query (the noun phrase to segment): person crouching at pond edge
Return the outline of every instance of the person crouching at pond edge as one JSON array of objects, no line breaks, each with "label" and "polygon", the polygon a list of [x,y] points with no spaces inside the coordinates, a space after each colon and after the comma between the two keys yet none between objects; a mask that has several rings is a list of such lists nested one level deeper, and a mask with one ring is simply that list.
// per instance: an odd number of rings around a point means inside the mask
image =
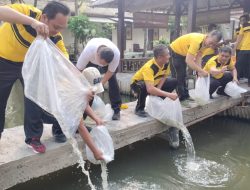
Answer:
[{"label": "person crouching at pond edge", "polygon": [[[170,74],[170,65],[169,63],[170,55],[169,51],[167,47],[163,45],[159,45],[153,49],[154,57],[145,64],[140,70],[136,72],[132,79],[131,89],[134,94],[138,97],[137,104],[135,110],[135,114],[141,117],[146,117],[149,115],[144,111],[146,98],[148,94],[164,98],[168,97],[173,100],[177,100],[178,96],[173,90],[177,87],[177,79],[168,77]],[[179,133],[178,129],[172,127],[168,130],[173,138],[171,138],[170,145],[171,147],[176,148],[179,146]]]},{"label": "person crouching at pond edge", "polygon": [[222,32],[215,30],[208,33],[210,34],[192,33],[186,34],[180,37],[173,41],[170,45],[171,59],[172,59],[171,64],[171,70],[172,76],[177,78],[178,83],[176,89],[179,96],[180,101],[184,104],[188,102],[185,100],[191,100],[188,89],[186,79],[186,69],[188,65],[192,70],[199,72],[199,76],[206,77],[208,73],[202,69],[198,62],[200,58],[210,54],[211,52],[210,50],[216,47],[222,38]]},{"label": "person crouching at pond edge", "polygon": [[210,89],[209,91],[211,100],[213,98],[212,94],[216,91],[218,95],[223,95],[227,96],[227,95],[224,91],[225,87],[227,83],[232,81],[232,80],[238,83],[237,75],[237,71],[235,67],[235,64],[236,60],[235,56],[232,56],[232,50],[229,46],[225,46],[221,48],[220,47],[219,53],[218,55],[211,58],[206,64],[204,68],[204,70],[210,73]]}]

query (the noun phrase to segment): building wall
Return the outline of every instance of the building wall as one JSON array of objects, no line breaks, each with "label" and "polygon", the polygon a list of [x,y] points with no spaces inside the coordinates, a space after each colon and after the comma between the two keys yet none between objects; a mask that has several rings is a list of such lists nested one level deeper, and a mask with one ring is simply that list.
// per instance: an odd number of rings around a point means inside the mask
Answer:
[{"label": "building wall", "polygon": [[[126,40],[126,51],[129,52],[133,51],[133,44],[139,44],[140,48],[143,48],[144,46],[144,29],[140,28],[132,28],[132,40]],[[170,38],[170,36],[169,31],[168,31],[165,29],[159,29],[159,38],[163,38],[169,40]],[[112,34],[112,40],[117,46],[117,30],[115,29],[113,29]]]},{"label": "building wall", "polygon": [[71,46],[73,46],[74,42],[74,37],[70,30],[68,29],[69,28],[65,29],[62,33],[64,41],[66,47]]}]

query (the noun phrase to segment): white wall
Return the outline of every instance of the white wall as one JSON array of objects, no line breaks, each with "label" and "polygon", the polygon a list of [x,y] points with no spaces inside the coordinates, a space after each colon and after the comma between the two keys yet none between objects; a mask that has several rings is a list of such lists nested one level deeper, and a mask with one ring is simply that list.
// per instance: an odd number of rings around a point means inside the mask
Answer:
[{"label": "white wall", "polygon": [[[133,44],[139,44],[142,49],[144,45],[144,29],[140,28],[132,28],[132,40],[126,40],[126,51],[133,51]],[[64,40],[65,46],[67,47],[72,46],[73,48],[74,39],[73,35],[70,31],[69,29],[65,29],[62,33]],[[159,29],[159,38],[163,37],[165,39],[169,39],[169,32],[165,29]],[[115,29],[113,29],[112,34],[112,40],[117,46],[117,30]]]},{"label": "white wall", "polygon": [[168,40],[169,42],[170,38],[170,32],[166,30],[168,29],[159,29],[159,38],[163,38]]},{"label": "white wall", "polygon": [[[126,49],[127,53],[129,50],[130,52],[133,51],[133,44],[139,44],[141,49],[142,48],[144,47],[144,29],[140,28],[132,28],[132,40],[126,40]],[[161,38],[161,37],[168,40],[170,39],[170,35],[168,31],[165,29],[159,29],[159,38]],[[115,29],[113,29],[112,34],[112,40],[117,46],[117,30]]]},{"label": "white wall", "polygon": [[73,35],[69,29],[65,29],[62,33],[62,34],[64,41],[66,47],[74,44],[74,39]]}]

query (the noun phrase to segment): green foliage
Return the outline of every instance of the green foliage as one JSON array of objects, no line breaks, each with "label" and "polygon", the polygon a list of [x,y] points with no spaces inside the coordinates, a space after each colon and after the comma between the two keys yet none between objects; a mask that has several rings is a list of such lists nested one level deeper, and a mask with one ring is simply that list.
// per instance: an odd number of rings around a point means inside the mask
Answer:
[{"label": "green foliage", "polygon": [[158,40],[153,41],[153,45],[156,46],[160,44],[162,44],[168,46],[169,45],[169,41],[166,39],[162,37]]},{"label": "green foliage", "polygon": [[78,40],[83,46],[87,43],[88,40],[94,37],[102,37],[110,39],[112,39],[112,30],[114,29],[114,25],[110,23],[96,23],[90,22],[87,16],[85,15],[78,15],[80,16],[75,16],[70,18],[68,26],[71,31]]},{"label": "green foliage", "polygon": [[74,35],[79,41],[83,46],[87,43],[88,40],[96,36],[96,34],[97,34],[95,25],[89,21],[88,17],[85,15],[78,15],[80,16],[75,16],[70,18],[68,26],[71,31]]},{"label": "green foliage", "polygon": [[115,27],[114,28],[114,24],[108,23],[103,23],[105,24],[98,23],[97,25],[96,23],[97,36],[107,38],[111,40],[112,40],[112,31]]}]

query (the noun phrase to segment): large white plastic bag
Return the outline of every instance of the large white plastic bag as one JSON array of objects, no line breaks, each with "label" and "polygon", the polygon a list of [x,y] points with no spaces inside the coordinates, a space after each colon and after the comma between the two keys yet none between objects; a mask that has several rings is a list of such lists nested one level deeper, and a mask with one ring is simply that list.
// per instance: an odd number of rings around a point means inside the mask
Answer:
[{"label": "large white plastic bag", "polygon": [[[90,133],[95,144],[97,148],[101,151],[102,151],[104,160],[107,163],[112,162],[110,161],[114,160],[114,148],[112,139],[106,127],[104,126],[97,126],[92,129]],[[94,164],[100,164],[100,161],[95,159],[95,158],[92,151],[91,151],[87,145],[86,146],[86,151],[87,159]]]},{"label": "large white plastic bag", "polygon": [[94,98],[92,106],[92,108],[97,115],[104,121],[111,121],[112,119],[113,113],[114,113],[113,109],[112,109],[110,104],[106,104],[105,106],[105,104],[101,98],[99,96],[95,95]]},{"label": "large white plastic bag", "polygon": [[151,96],[151,95],[146,97],[146,109],[149,115],[154,118],[158,120],[167,125],[174,127],[179,127],[183,126],[183,121],[182,108],[179,99],[173,100],[169,98],[162,99],[162,98],[155,96]]},{"label": "large white plastic bag", "polygon": [[22,70],[25,86],[25,96],[37,104],[46,111],[53,115],[59,123],[65,135],[69,137],[73,135],[77,129],[88,102],[87,101],[86,93],[90,87],[87,81],[84,77],[75,67],[61,52],[50,39],[45,40],[38,36],[31,45],[25,57],[25,58]]},{"label": "large white plastic bag", "polygon": [[233,98],[240,98],[242,93],[248,92],[247,91],[247,90],[238,86],[236,83],[231,81],[232,82],[227,83],[226,88],[225,86],[224,92],[228,95]]},{"label": "large white plastic bag", "polygon": [[197,103],[197,104],[202,105],[204,105],[208,103],[210,99],[209,89],[210,87],[210,76],[206,77],[198,77],[198,78],[195,85],[194,93],[193,98]]}]

